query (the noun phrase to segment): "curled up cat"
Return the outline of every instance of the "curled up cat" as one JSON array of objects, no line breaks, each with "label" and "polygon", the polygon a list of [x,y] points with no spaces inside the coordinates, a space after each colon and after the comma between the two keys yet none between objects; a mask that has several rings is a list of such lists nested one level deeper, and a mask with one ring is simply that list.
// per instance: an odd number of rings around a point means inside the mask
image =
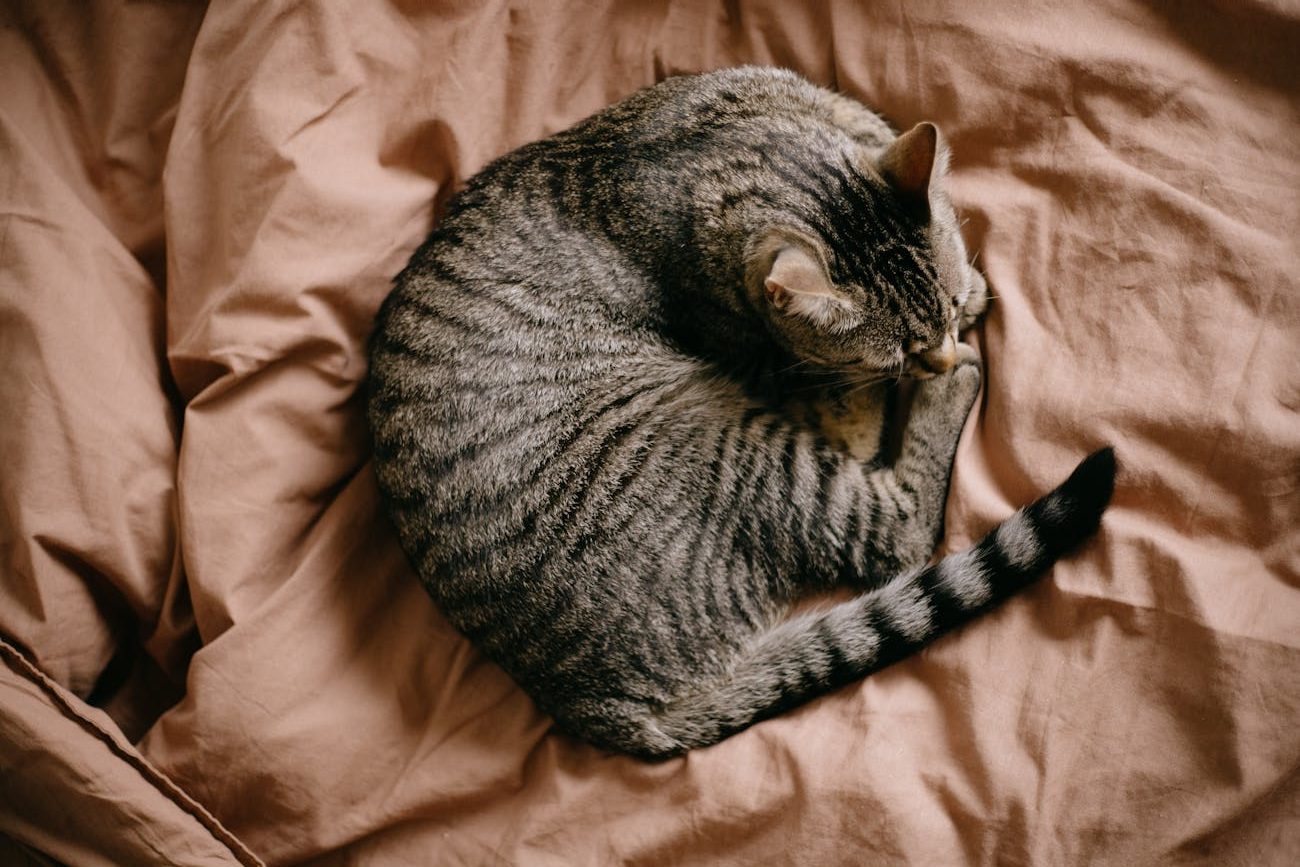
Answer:
[{"label": "curled up cat", "polygon": [[[980,359],[958,336],[985,309],[987,285],[969,262],[946,189],[947,148],[934,125],[923,123],[898,136],[869,109],[785,71],[748,67],[665,80],[568,129],[499,158],[471,179],[398,279],[379,314],[371,345],[369,405],[377,479],[407,555],[444,614],[570,734],[611,750],[657,760],[710,744],[888,665],[1004,600],[1093,533],[1111,496],[1116,467],[1110,448],[1094,453],[1058,488],[1013,515],[970,549],[927,565],[939,538],[957,440],[981,385]],[[915,398],[894,462],[885,462],[881,437],[895,379],[916,378]],[[853,597],[814,611],[790,612],[800,597],[838,587],[852,588]]]}]

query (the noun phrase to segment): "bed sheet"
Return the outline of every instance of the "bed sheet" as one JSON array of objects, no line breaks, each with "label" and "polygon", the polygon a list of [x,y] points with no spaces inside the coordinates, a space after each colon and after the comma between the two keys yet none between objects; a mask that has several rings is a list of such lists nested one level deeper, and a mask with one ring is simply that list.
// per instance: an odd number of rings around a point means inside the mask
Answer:
[{"label": "bed sheet", "polygon": [[[3,575],[0,634],[54,684],[20,692],[33,702],[64,689],[60,714],[81,719],[104,707],[127,739],[117,749],[123,775],[146,766],[213,818],[177,829],[278,864],[1293,863],[1300,848],[1300,294],[1296,283],[1300,218],[1300,10],[1279,2],[919,3],[355,3],[308,1],[184,4],[15,4],[5,12],[0,65],[23,85],[0,93],[0,399],[11,422],[0,426]],[[1063,476],[1087,450],[1112,442],[1123,466],[1114,502],[1096,539],[1011,603],[892,668],[708,749],[657,765],[609,755],[560,736],[514,685],[449,626],[418,585],[379,509],[361,404],[366,340],[376,308],[455,186],[499,153],[555,131],[663,76],[743,63],[784,65],[873,105],[900,127],[935,120],[953,146],[952,192],[997,297],[978,334],[987,380],[958,450],[943,549],[955,551]],[[27,756],[93,748],[30,725],[9,725]],[[22,815],[27,776],[0,782],[0,805]],[[51,768],[44,783],[79,791],[84,782]],[[28,823],[0,828],[36,846]]]}]

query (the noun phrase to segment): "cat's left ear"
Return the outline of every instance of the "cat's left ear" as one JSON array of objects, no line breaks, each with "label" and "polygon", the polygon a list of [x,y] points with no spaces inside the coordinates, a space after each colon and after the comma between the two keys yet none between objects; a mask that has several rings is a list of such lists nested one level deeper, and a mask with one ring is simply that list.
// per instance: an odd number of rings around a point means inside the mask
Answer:
[{"label": "cat's left ear", "polygon": [[942,173],[946,165],[947,149],[943,147],[936,125],[923,121],[898,137],[877,159],[877,167],[881,175],[902,201],[928,213],[930,188],[935,175]]},{"label": "cat's left ear", "polygon": [[763,281],[765,296],[772,307],[788,315],[800,317],[818,327],[833,331],[850,328],[854,323],[853,306],[832,285],[821,262],[800,244],[792,243],[780,247],[771,261],[770,268]]}]

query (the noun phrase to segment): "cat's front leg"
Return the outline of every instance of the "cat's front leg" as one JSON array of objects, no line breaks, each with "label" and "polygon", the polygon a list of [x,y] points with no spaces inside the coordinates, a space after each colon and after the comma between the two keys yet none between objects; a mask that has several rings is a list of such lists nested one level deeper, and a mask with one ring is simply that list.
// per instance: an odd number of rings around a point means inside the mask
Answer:
[{"label": "cat's front leg", "polygon": [[910,509],[899,532],[897,554],[905,569],[923,565],[930,557],[941,536],[949,481],[959,437],[980,389],[981,367],[978,353],[970,344],[958,343],[955,366],[945,373],[918,383],[910,416],[903,437],[900,455],[892,470],[899,488],[907,493]]}]

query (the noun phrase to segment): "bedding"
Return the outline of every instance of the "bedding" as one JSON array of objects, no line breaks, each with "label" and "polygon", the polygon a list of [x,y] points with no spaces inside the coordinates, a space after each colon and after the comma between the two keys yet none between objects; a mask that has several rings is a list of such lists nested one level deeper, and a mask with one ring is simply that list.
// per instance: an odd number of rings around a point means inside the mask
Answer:
[{"label": "bedding", "polygon": [[[1285,2],[911,3],[267,2],[10,3],[0,8],[0,786],[0,855],[78,864],[1295,864],[1300,848],[1300,9]],[[379,509],[361,404],[366,339],[377,304],[456,186],[496,155],[557,130],[663,76],[745,63],[784,65],[874,106],[900,127],[935,120],[953,147],[952,193],[996,298],[977,335],[987,379],[956,457],[943,551],[958,550],[1062,477],[1087,450],[1113,443],[1122,466],[1114,502],[1096,538],[1009,604],[892,668],[709,748],[658,765],[610,755],[560,736],[508,678],[448,625],[417,583]]]}]

